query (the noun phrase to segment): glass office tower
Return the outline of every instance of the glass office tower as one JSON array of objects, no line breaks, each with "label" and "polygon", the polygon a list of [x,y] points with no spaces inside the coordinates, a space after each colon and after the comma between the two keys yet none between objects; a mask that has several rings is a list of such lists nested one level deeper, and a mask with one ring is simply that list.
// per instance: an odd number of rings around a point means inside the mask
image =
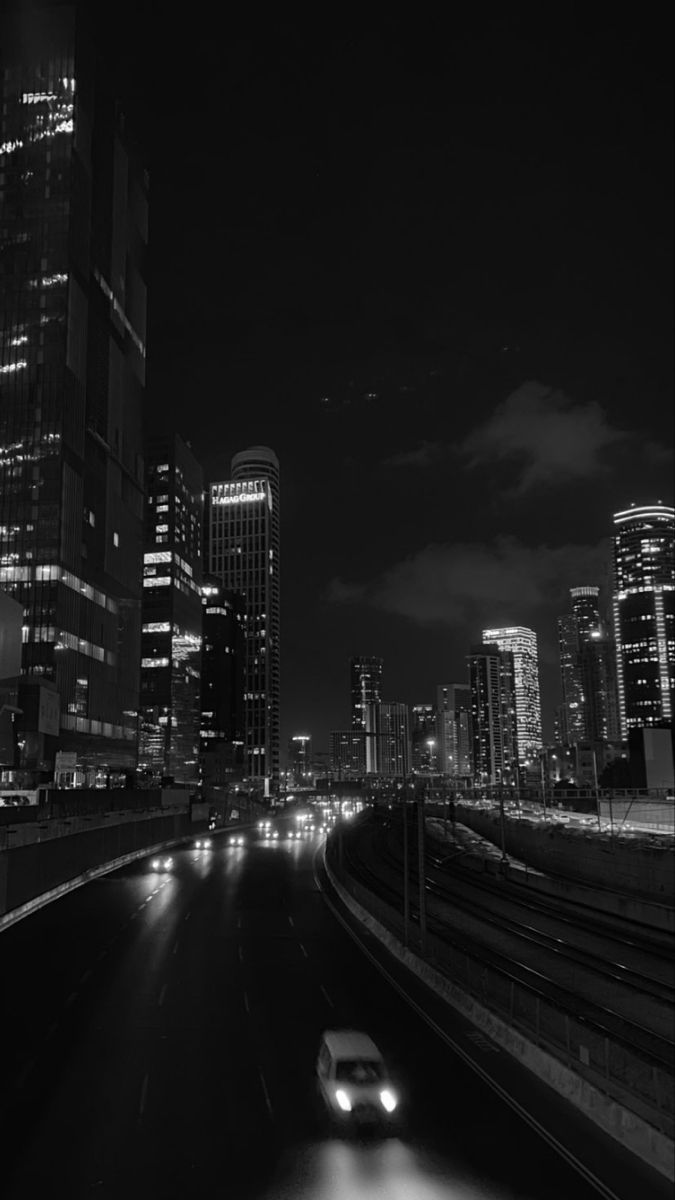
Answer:
[{"label": "glass office tower", "polygon": [[201,717],[201,654],[203,617],[201,587],[203,504],[203,473],[189,446],[178,435],[150,438],[146,447],[147,492],[143,578],[143,607],[141,677],[141,727],[139,766],[184,782],[198,781],[199,741]]},{"label": "glass office tower", "polygon": [[380,657],[366,656],[355,656],[350,659],[351,725],[353,730],[360,731],[364,736],[366,773],[375,773],[379,772],[380,732],[380,713],[383,661]]},{"label": "glass office tower", "polygon": [[245,765],[250,779],[262,781],[266,791],[277,790],[279,776],[280,633],[280,536],[279,513],[280,491],[278,458],[269,447],[256,446],[236,454],[232,460],[232,479],[228,482],[213,483],[210,487],[208,533],[208,571],[229,590],[241,594],[244,602],[245,666],[244,703]]},{"label": "glass office tower", "polygon": [[672,506],[658,504],[634,506],[614,514],[614,586],[613,603],[621,731],[624,740],[631,728],[651,726],[672,721],[675,685],[675,510]]},{"label": "glass office tower", "polygon": [[6,24],[2,32],[2,98],[0,123],[0,585],[24,606],[22,672],[54,683],[60,696],[59,749],[76,753],[78,766],[105,771],[135,767],[137,751],[140,654],[143,475],[141,416],[145,379],[147,177],[124,130],[124,122],[71,8],[60,6],[21,14],[20,27]]},{"label": "glass office tower", "polygon": [[516,704],[518,757],[520,765],[524,767],[536,760],[542,747],[542,729],[537,638],[535,631],[526,627],[504,627],[482,630],[483,644],[496,644],[503,651],[510,651],[513,655]]}]

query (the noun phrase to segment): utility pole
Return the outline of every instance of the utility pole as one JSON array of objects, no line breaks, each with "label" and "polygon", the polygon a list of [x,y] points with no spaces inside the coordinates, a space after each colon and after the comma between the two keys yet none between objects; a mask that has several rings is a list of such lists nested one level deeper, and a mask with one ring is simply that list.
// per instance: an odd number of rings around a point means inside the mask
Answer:
[{"label": "utility pole", "polygon": [[422,798],[418,803],[418,866],[419,900],[420,944],[420,951],[423,956],[426,951],[426,901],[425,878],[424,831],[424,802]]}]

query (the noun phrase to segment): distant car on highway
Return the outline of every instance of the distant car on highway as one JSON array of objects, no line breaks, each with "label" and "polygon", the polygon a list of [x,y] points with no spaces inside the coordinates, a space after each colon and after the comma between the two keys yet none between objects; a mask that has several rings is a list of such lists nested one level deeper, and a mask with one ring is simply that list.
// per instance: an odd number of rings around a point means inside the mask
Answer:
[{"label": "distant car on highway", "polygon": [[210,838],[196,839],[195,846],[196,849],[202,849],[207,850],[212,848],[212,841]]},{"label": "distant car on highway", "polygon": [[174,859],[170,856],[165,856],[163,857],[156,857],[151,862],[151,869],[154,871],[160,871],[162,872],[171,870],[174,864]]},{"label": "distant car on highway", "polygon": [[241,846],[245,845],[246,840],[244,836],[240,834],[236,835],[233,835],[228,838],[228,844],[232,846],[234,845]]},{"label": "distant car on highway", "polygon": [[319,1090],[330,1116],[344,1124],[390,1126],[398,1115],[399,1097],[391,1081],[383,1056],[372,1039],[363,1032],[351,1029],[325,1030],[322,1036],[316,1066],[316,1071]]}]

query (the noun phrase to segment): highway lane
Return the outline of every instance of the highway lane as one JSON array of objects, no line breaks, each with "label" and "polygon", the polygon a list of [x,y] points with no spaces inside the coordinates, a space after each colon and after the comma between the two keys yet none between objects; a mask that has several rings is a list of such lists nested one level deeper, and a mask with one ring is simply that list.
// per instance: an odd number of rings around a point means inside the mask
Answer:
[{"label": "highway lane", "polygon": [[[332,915],[316,886],[313,868],[314,843],[227,846],[220,837],[211,852],[175,850],[172,875],[155,875],[144,861],[82,888],[1,934],[0,943],[3,1026],[3,1193],[7,1200],[45,1195],[45,1190],[74,1197],[209,1196],[269,1200],[350,1200],[359,1196],[396,1200],[493,1200],[590,1199],[598,1194],[464,1064],[390,986]],[[328,1134],[315,1095],[313,1072],[319,1033],[332,1025],[354,1025],[371,1032],[389,1060],[408,1102],[401,1137],[363,1142]]]}]

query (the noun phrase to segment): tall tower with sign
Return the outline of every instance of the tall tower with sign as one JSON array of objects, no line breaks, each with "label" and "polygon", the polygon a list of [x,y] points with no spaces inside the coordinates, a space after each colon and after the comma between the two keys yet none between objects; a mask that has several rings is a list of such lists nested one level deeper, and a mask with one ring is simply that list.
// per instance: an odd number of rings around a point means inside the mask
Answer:
[{"label": "tall tower with sign", "polygon": [[208,547],[208,572],[222,581],[225,587],[242,595],[244,603],[245,655],[244,712],[246,765],[248,777],[263,783],[266,793],[277,788],[279,773],[280,626],[280,583],[279,464],[275,453],[266,446],[254,446],[233,456],[230,482],[211,483],[209,494]]}]

